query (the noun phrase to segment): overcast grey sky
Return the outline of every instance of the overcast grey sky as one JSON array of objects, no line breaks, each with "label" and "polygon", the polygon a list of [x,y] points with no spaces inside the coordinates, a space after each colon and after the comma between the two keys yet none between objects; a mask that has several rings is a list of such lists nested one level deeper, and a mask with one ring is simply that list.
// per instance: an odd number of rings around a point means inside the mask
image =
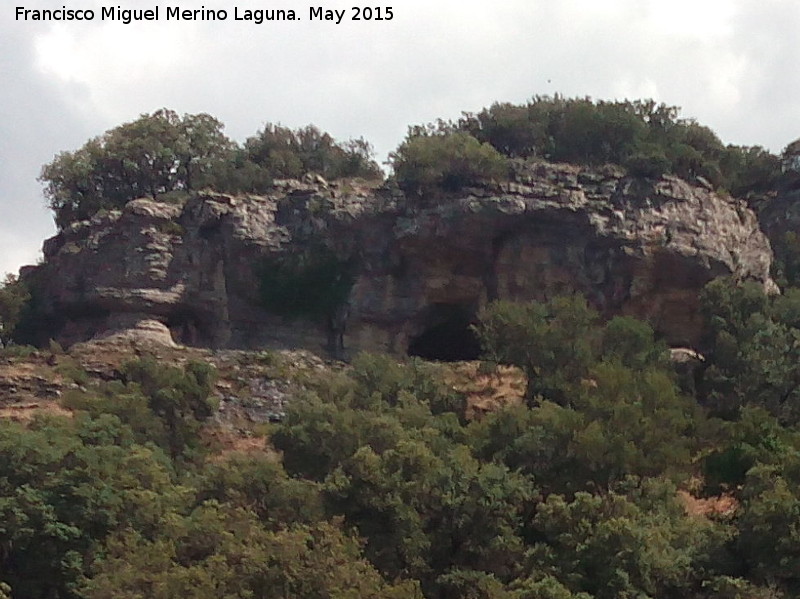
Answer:
[{"label": "overcast grey sky", "polygon": [[[682,107],[682,112],[713,128],[726,143],[764,146],[776,152],[800,135],[800,4],[791,0],[414,0],[386,1],[380,6],[393,6],[394,20],[382,22],[311,22],[309,6],[348,10],[353,5],[378,6],[351,0],[316,4],[311,0],[241,0],[237,2],[49,0],[17,0],[0,8],[0,275],[36,261],[43,239],[55,232],[36,179],[42,164],[112,127],[164,106],[180,113],[208,112],[226,123],[226,133],[240,142],[270,121],[294,127],[313,123],[340,139],[363,136],[374,144],[380,161],[401,141],[408,125],[457,116],[463,111],[475,111],[496,101],[522,102],[536,94],[560,94],[604,99],[651,98]],[[95,22],[40,23],[15,20],[15,7],[96,9]],[[127,25],[99,20],[99,6],[160,9],[161,21]],[[233,20],[233,6],[245,9],[294,8],[302,21],[255,24]],[[227,22],[166,22],[166,6],[186,8],[227,8],[230,16]]]}]

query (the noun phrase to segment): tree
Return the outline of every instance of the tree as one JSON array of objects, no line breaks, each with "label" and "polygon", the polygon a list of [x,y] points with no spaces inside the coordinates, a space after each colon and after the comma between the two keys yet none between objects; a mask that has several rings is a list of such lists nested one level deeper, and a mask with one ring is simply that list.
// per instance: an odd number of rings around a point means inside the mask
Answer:
[{"label": "tree", "polygon": [[[665,173],[671,173],[690,180],[703,176],[713,185],[724,188],[736,195],[743,195],[753,191],[764,191],[781,179],[781,159],[760,147],[724,146],[713,131],[691,119],[681,119],[679,108],[650,100],[622,101],[597,101],[590,98],[568,98],[557,96],[536,96],[524,105],[496,103],[476,114],[469,113],[449,128],[468,133],[479,141],[488,143],[505,156],[520,158],[541,158],[580,164],[616,163],[625,166],[633,176],[656,178]],[[783,171],[795,172],[797,150],[800,144],[795,142],[783,152]]]},{"label": "tree", "polygon": [[598,356],[597,342],[599,330],[595,325],[599,316],[581,296],[564,296],[542,303],[533,302],[526,304],[503,301],[495,302],[480,312],[476,331],[486,356],[494,362],[511,364],[520,367],[529,378],[525,397],[532,403],[538,396],[559,403],[569,403],[569,391],[578,385]]},{"label": "tree", "polygon": [[743,197],[752,192],[764,192],[778,185],[782,177],[781,168],[781,159],[767,150],[759,146],[744,146],[728,145],[720,159],[720,166],[726,178],[724,184],[735,197]]},{"label": "tree", "polygon": [[30,294],[24,284],[14,275],[8,273],[0,286],[0,346],[7,346],[12,340],[14,336],[15,330],[20,321],[24,307],[30,298]]},{"label": "tree", "polygon": [[36,418],[27,426],[5,420],[0,423],[0,479],[0,570],[4,580],[12,587],[15,597],[77,599],[76,586],[85,574],[97,548],[117,528],[133,527],[145,534],[154,534],[163,524],[164,514],[175,509],[182,502],[182,494],[173,486],[166,458],[159,449],[134,444],[131,432],[115,417],[107,415],[97,419],[80,416],[74,418]]},{"label": "tree", "polygon": [[266,527],[272,530],[278,530],[296,524],[316,524],[325,518],[319,485],[307,480],[289,477],[282,465],[267,454],[242,454],[232,454],[224,460],[208,461],[192,478],[193,486],[196,490],[196,505],[212,500],[252,511]]},{"label": "tree", "polygon": [[491,573],[505,581],[512,579],[519,568],[524,554],[524,545],[520,535],[523,518],[534,495],[530,481],[498,464],[481,464],[462,446],[454,447],[439,457],[421,440],[405,440],[379,454],[368,447],[362,447],[328,478],[326,489],[333,510],[345,515],[347,523],[357,526],[360,534],[368,538],[365,554],[389,577],[408,576],[422,580],[424,588],[430,588],[441,574],[452,569],[472,569]]},{"label": "tree", "polygon": [[90,218],[97,210],[119,208],[132,199],[147,196],[156,198],[170,191],[195,189],[200,186],[216,184],[215,172],[225,161],[230,160],[234,145],[222,132],[223,124],[207,114],[187,115],[181,117],[173,111],[162,109],[150,114],[143,114],[137,120],[123,124],[88,142],[75,152],[63,152],[43,167],[39,180],[45,184],[45,195],[60,229],[77,220]]},{"label": "tree", "polygon": [[550,573],[573,593],[584,592],[597,599],[611,599],[645,597],[690,597],[697,580],[696,562],[706,557],[710,549],[721,544],[722,539],[711,523],[687,518],[683,509],[676,501],[674,487],[659,481],[636,483],[630,480],[629,489],[603,494],[578,493],[571,499],[558,495],[552,495],[538,505],[533,524],[537,539],[529,554],[529,567],[533,573]]},{"label": "tree", "polygon": [[604,359],[615,361],[634,370],[642,370],[652,367],[667,367],[669,360],[669,351],[664,341],[656,341],[654,331],[649,324],[631,317],[618,316],[611,319],[603,328],[601,335],[601,352]]},{"label": "tree", "polygon": [[389,157],[399,186],[409,193],[422,196],[440,191],[456,191],[467,186],[476,185],[493,180],[502,180],[508,178],[508,164],[505,158],[487,143],[482,143],[467,133],[418,128],[410,130],[406,139]]},{"label": "tree", "polygon": [[764,584],[777,582],[786,589],[788,596],[796,596],[800,589],[800,529],[797,524],[800,516],[800,467],[795,450],[778,465],[757,465],[748,472],[742,495],[742,505],[740,518],[737,523],[738,532],[737,547],[743,553],[747,566],[751,568],[756,582]]},{"label": "tree", "polygon": [[223,134],[224,126],[218,119],[204,113],[194,115],[186,114],[178,124],[180,144],[177,145],[177,156],[186,188],[190,190],[219,186],[220,171],[226,162],[231,160],[232,154],[237,146]]},{"label": "tree", "polygon": [[704,371],[701,389],[709,406],[719,415],[736,419],[743,405],[756,405],[764,407],[786,424],[793,424],[800,421],[800,330],[798,326],[798,301],[793,293],[779,300],[768,298],[761,286],[750,282],[739,284],[732,280],[720,278],[708,284],[701,294],[702,308],[708,323],[710,349],[707,353],[707,366]]},{"label": "tree", "polygon": [[188,451],[197,448],[199,443],[198,434],[201,425],[213,415],[216,405],[210,394],[216,374],[212,366],[204,362],[190,361],[183,369],[167,365],[160,365],[155,359],[147,357],[123,365],[123,373],[127,382],[138,386],[147,399],[149,408],[164,424],[167,435],[167,448],[173,460],[185,455]]},{"label": "tree", "polygon": [[186,516],[177,514],[152,538],[130,530],[121,531],[110,539],[102,556],[95,562],[91,576],[84,581],[81,597],[100,599],[146,597],[156,599],[183,597],[189,599],[255,597],[326,599],[423,599],[415,581],[386,582],[371,564],[362,557],[360,543],[342,532],[335,524],[323,523],[312,526],[295,526],[274,532],[266,531],[250,511],[210,501],[199,506]]},{"label": "tree", "polygon": [[693,429],[702,419],[692,400],[679,394],[668,373],[654,369],[636,371],[612,362],[602,362],[589,369],[586,383],[573,391],[569,407],[543,401],[532,407],[524,406],[510,407],[488,415],[480,422],[471,424],[469,432],[473,450],[480,459],[498,461],[510,468],[534,477],[542,492],[571,494],[583,490],[605,489],[628,476],[652,477],[659,476],[682,480],[687,474],[697,443]]},{"label": "tree", "polygon": [[267,124],[257,135],[246,139],[245,146],[247,160],[266,172],[271,178],[298,178],[305,173],[314,172],[328,179],[335,179],[347,177],[361,177],[367,179],[382,179],[382,172],[373,159],[373,151],[371,145],[362,138],[343,143],[339,143],[329,134],[312,125],[294,130],[276,124]]},{"label": "tree", "polygon": [[476,115],[466,113],[459,122],[459,128],[482,142],[489,143],[503,155],[511,157],[545,157],[552,141],[547,132],[548,120],[532,117],[530,107],[514,105],[509,103],[496,103]]}]

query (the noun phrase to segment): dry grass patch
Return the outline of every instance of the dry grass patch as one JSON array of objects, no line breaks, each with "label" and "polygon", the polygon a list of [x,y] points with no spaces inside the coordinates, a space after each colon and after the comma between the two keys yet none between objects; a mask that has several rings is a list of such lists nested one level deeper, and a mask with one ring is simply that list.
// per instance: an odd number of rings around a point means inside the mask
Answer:
[{"label": "dry grass patch", "polygon": [[480,418],[485,414],[510,405],[517,405],[523,402],[527,382],[527,378],[520,368],[500,365],[487,372],[481,366],[482,362],[472,361],[453,363],[447,371],[446,382],[458,391],[465,394],[467,398],[467,406],[466,415],[468,419]]}]

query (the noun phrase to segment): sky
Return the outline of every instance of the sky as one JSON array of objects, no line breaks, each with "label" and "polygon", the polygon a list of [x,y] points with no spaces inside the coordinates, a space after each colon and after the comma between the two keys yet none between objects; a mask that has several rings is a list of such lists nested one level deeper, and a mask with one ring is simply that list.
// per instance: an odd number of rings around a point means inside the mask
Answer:
[{"label": "sky", "polygon": [[[682,114],[713,128],[725,143],[761,145],[777,153],[800,135],[800,3],[788,0],[405,0],[368,4],[353,0],[317,4],[312,0],[165,1],[7,0],[0,2],[0,275],[39,260],[41,243],[56,232],[37,178],[43,164],[113,127],[164,107],[182,114],[209,113],[224,122],[227,135],[240,142],[271,122],[293,127],[315,124],[341,141],[362,136],[374,145],[379,162],[401,142],[409,125],[459,117],[462,111],[476,112],[496,101],[522,103],[536,95],[558,94],[606,100],[649,98],[682,108]],[[31,9],[93,9],[94,21],[47,22],[16,19],[16,6]],[[128,24],[99,19],[103,5],[131,9],[159,9],[160,20]],[[301,21],[256,23],[234,20],[234,6],[241,12],[267,8],[295,10]],[[166,21],[167,6],[185,9],[227,9],[227,21]],[[390,21],[352,21],[353,6],[393,7]],[[346,11],[342,23],[311,21],[310,7]]]}]

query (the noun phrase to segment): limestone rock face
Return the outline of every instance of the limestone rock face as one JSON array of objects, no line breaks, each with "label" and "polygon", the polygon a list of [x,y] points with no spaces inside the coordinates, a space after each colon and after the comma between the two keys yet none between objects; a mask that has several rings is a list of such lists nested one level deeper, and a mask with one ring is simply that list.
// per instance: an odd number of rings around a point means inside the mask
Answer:
[{"label": "limestone rock face", "polygon": [[[603,315],[628,314],[649,320],[673,345],[696,345],[700,331],[697,300],[700,288],[715,276],[730,274],[774,287],[769,275],[772,252],[755,216],[744,204],[668,175],[658,180],[631,179],[614,167],[595,169],[541,163],[518,166],[514,183],[465,190],[455,197],[411,199],[391,187],[374,188],[314,179],[276,182],[275,192],[265,197],[198,194],[179,207],[144,199],[132,201],[123,210],[96,215],[91,221],[79,222],[44,243],[45,263],[38,269],[45,309],[60,320],[59,340],[69,343],[130,328],[159,335],[157,322],[169,329],[175,342],[216,347],[296,346],[318,350],[342,334],[345,348],[404,352],[436,338],[462,334],[480,307],[495,299],[540,300],[567,293],[581,292]],[[265,311],[259,304],[259,269],[269,257],[322,245],[357,266],[347,307],[336,318],[290,321]]]}]

